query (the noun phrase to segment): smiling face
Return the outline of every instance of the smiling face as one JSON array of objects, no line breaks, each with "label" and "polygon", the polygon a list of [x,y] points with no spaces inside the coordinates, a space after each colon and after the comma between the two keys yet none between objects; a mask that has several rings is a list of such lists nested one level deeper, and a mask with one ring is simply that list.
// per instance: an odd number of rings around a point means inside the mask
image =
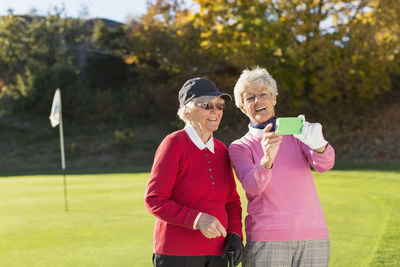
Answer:
[{"label": "smiling face", "polygon": [[189,115],[188,113],[189,120],[191,124],[196,130],[203,142],[206,143],[211,136],[213,132],[217,130],[219,126],[223,113],[223,111],[216,108],[215,104],[223,104],[226,102],[221,97],[217,97],[207,102],[214,105],[214,109],[207,110],[200,106],[196,105],[193,111]]},{"label": "smiling face", "polygon": [[273,98],[271,94],[267,88],[261,87],[249,87],[244,91],[243,96],[243,105],[241,108],[242,112],[246,114],[253,123],[261,124],[265,122],[271,118],[275,115],[274,107],[276,103],[276,98]]}]

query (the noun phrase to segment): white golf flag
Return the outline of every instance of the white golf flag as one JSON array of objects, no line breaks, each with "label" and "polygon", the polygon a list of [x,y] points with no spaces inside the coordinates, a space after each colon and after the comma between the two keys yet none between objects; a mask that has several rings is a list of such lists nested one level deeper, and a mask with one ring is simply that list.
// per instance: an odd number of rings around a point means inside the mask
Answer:
[{"label": "white golf flag", "polygon": [[54,95],[51,111],[49,118],[51,122],[52,127],[56,127],[60,122],[61,118],[61,100],[60,89],[57,89]]}]

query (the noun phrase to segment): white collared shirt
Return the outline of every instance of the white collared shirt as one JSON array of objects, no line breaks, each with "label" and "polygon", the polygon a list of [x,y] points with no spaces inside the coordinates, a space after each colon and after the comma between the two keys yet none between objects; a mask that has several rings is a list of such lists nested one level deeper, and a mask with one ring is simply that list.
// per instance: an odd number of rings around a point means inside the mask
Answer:
[{"label": "white collared shirt", "polygon": [[190,138],[193,143],[201,150],[205,149],[206,148],[212,152],[213,154],[214,152],[214,148],[213,135],[211,135],[211,137],[204,145],[204,143],[193,126],[192,125],[188,123],[184,128],[185,132],[186,131]]}]

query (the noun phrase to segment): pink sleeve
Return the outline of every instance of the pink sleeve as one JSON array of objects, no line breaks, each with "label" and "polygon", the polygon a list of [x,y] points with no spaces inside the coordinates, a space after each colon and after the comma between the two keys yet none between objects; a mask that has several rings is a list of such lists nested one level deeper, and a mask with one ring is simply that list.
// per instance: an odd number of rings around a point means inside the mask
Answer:
[{"label": "pink sleeve", "polygon": [[314,170],[318,172],[324,172],[329,170],[334,166],[335,158],[335,153],[333,147],[329,144],[328,144],[326,149],[323,153],[319,153],[314,151],[309,147],[300,141],[298,140],[300,143],[301,148],[307,159],[307,160]]},{"label": "pink sleeve", "polygon": [[240,181],[246,193],[253,195],[257,195],[264,191],[268,184],[271,178],[271,170],[266,169],[262,166],[260,162],[254,163],[252,159],[252,155],[249,147],[244,144],[234,143],[229,146],[229,154],[232,165],[235,171],[237,177]]},{"label": "pink sleeve", "polygon": [[170,199],[171,193],[174,187],[178,172],[179,160],[178,149],[172,144],[172,140],[167,137],[160,145],[157,150],[147,186],[145,194],[145,206],[147,210],[155,216],[167,222],[188,228],[193,230],[193,224],[200,211],[194,210],[181,205]]}]

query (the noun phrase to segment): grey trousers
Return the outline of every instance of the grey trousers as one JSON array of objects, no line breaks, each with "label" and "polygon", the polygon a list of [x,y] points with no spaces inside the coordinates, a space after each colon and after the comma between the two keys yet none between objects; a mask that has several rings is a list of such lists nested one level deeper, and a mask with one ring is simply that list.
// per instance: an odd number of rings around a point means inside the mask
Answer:
[{"label": "grey trousers", "polygon": [[329,262],[330,248],[330,244],[329,239],[322,239],[320,240],[288,241],[253,242],[247,240],[244,252],[243,267],[327,267]]}]

